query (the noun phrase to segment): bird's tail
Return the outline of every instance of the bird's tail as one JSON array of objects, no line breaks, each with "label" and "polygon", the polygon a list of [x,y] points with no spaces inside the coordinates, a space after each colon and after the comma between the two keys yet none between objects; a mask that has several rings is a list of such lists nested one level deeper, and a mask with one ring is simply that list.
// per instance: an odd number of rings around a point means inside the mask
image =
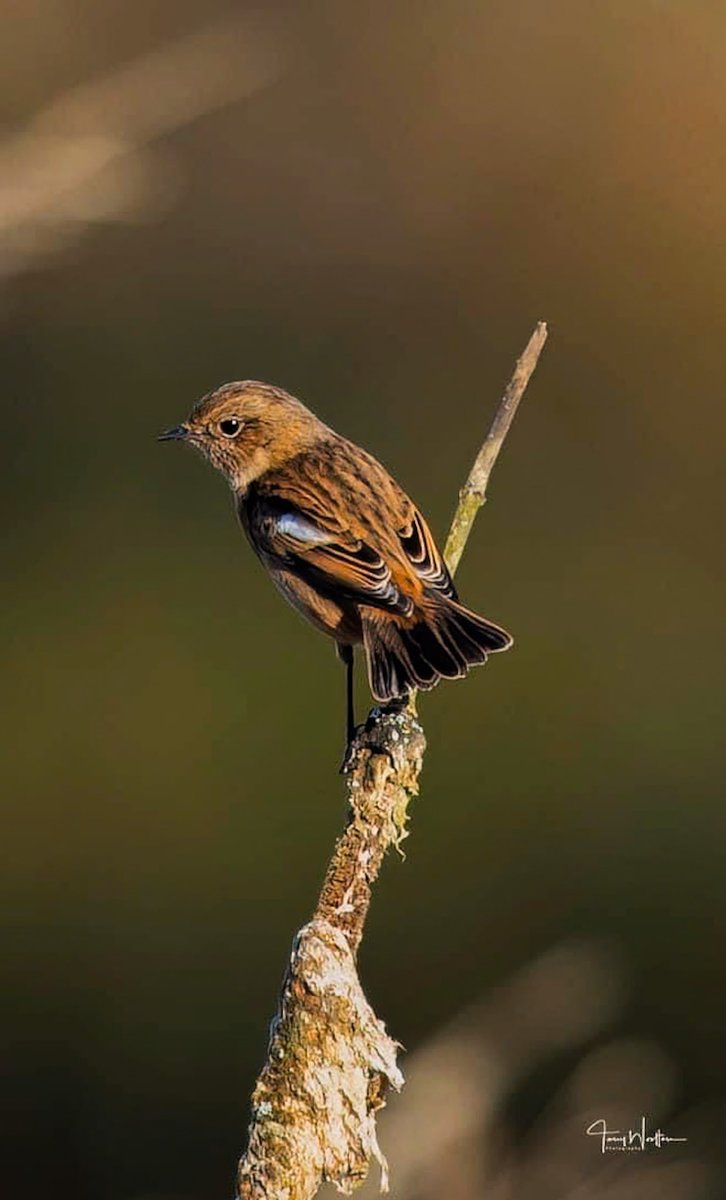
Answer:
[{"label": "bird's tail", "polygon": [[430,689],[442,678],[463,677],[471,666],[485,662],[489,653],[508,649],[513,639],[505,630],[471,611],[454,599],[438,594],[429,594],[412,617],[406,618],[371,608],[361,608],[364,645],[371,691],[378,701],[383,702],[404,696],[413,689]]}]

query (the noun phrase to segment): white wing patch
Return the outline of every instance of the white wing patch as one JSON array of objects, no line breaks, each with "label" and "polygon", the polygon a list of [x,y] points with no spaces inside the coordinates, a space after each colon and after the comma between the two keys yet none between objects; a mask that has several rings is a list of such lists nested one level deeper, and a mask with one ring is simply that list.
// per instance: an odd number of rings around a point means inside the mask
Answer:
[{"label": "white wing patch", "polygon": [[275,524],[276,532],[308,546],[331,544],[334,540],[332,535],[321,530],[315,524],[299,514],[293,513],[285,513],[276,519]]}]

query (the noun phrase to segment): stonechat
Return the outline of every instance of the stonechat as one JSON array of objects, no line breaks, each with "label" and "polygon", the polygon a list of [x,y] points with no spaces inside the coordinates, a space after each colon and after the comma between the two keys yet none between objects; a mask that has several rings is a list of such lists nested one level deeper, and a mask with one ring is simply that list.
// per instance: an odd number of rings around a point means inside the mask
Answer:
[{"label": "stonechat", "polygon": [[226,477],[232,489],[239,518],[253,548],[283,596],[315,626],[334,639],[347,674],[347,730],[349,743],[355,732],[352,691],[354,646],[363,645],[371,693],[381,703],[404,700],[413,689],[430,689],[442,678],[461,678],[471,666],[485,662],[489,653],[508,649],[513,640],[504,629],[461,605],[449,572],[421,512],[381,464],[367,452],[328,427],[297,399],[280,389],[259,381],[228,383],[203,397],[186,421],[162,434],[160,440],[184,440],[197,449]]}]

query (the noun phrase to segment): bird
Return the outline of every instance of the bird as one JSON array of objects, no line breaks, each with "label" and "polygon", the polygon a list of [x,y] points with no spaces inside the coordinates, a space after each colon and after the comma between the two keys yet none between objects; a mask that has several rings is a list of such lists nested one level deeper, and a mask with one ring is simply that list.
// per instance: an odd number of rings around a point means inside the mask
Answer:
[{"label": "bird", "polygon": [[356,732],[353,692],[355,647],[362,647],[371,694],[380,705],[400,708],[416,689],[430,690],[442,679],[462,678],[470,667],[485,662],[489,654],[509,649],[513,640],[506,630],[461,604],[450,572],[419,509],[381,463],[365,450],[330,428],[299,400],[282,389],[262,382],[250,380],[223,384],[198,401],[185,421],[161,434],[159,441],[186,441],[224,475],[233,493],[238,517],[252,547],[284,598],[316,627],[333,639],[346,671],[346,740],[350,749]]}]

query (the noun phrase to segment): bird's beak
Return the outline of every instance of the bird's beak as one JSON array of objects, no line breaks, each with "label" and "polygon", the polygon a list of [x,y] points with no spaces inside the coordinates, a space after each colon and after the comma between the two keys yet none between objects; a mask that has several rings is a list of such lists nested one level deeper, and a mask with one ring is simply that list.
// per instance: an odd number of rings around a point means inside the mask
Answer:
[{"label": "bird's beak", "polygon": [[159,434],[158,441],[181,440],[185,440],[189,435],[189,428],[182,424],[171,428],[160,435]]}]

